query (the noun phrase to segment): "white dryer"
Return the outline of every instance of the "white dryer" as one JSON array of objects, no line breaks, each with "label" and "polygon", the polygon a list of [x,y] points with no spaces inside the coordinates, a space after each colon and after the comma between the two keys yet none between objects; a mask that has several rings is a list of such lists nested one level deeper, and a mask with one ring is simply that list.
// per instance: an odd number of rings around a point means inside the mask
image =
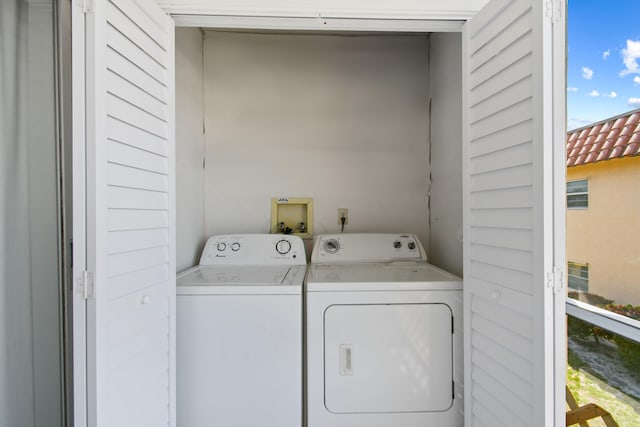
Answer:
[{"label": "white dryer", "polygon": [[463,425],[462,290],[462,279],[427,263],[424,249],[414,234],[338,234],[316,236],[306,282],[306,399],[308,427],[423,427],[427,426],[450,427]]},{"label": "white dryer", "polygon": [[302,239],[296,236],[247,234],[216,236],[209,238],[203,251],[200,265],[177,275],[177,424],[181,427],[223,426],[228,427],[300,427],[302,423],[302,332],[302,286],[306,269],[306,257]]}]

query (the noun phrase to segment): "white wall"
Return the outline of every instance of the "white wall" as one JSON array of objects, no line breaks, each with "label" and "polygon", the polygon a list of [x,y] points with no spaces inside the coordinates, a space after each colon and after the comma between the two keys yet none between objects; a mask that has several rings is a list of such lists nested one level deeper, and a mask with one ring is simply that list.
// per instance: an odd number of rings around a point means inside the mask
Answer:
[{"label": "white wall", "polygon": [[392,2],[381,0],[271,0],[267,2],[252,0],[157,0],[161,7],[172,13],[194,13],[267,16],[315,16],[321,15],[350,16],[369,16],[384,15],[392,17],[436,17],[447,18],[466,19],[481,8],[489,0],[397,0]]},{"label": "white wall", "polygon": [[176,28],[176,121],[178,125],[176,129],[176,189],[178,197],[176,210],[177,220],[177,248],[176,252],[178,272],[197,263],[205,240],[204,221],[204,106],[203,83],[203,58],[202,53],[203,43],[202,30],[193,28]]},{"label": "white wall", "polygon": [[[316,233],[338,232],[337,208],[349,208],[349,222],[345,232],[416,232],[424,242],[428,241],[427,185],[428,125],[428,45],[426,36],[334,36],[226,33],[207,31],[204,42],[206,154],[205,185],[205,235],[238,232],[268,232],[270,225],[270,198],[281,196],[314,198]],[[187,197],[184,185],[178,188],[179,210]],[[190,93],[196,93],[200,84],[196,79],[188,81]],[[187,172],[188,164],[178,164],[178,178]],[[185,117],[178,117],[178,130],[187,125]],[[178,152],[185,150],[183,138],[178,137]],[[197,145],[195,135],[187,143]]]},{"label": "white wall", "polygon": [[430,38],[430,62],[431,128],[431,192],[429,258],[430,262],[462,277],[463,249],[461,237],[462,217],[462,104],[461,82],[462,58],[461,33],[433,33]]}]

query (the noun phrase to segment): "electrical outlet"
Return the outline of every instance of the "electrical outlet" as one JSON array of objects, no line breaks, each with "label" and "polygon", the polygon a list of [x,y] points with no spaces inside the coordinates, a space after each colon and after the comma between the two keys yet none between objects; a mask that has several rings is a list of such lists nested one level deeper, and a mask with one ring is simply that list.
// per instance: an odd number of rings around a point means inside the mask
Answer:
[{"label": "electrical outlet", "polygon": [[338,224],[341,225],[342,225],[342,219],[344,216],[345,220],[344,224],[348,224],[349,223],[348,216],[348,209],[346,208],[338,208]]}]

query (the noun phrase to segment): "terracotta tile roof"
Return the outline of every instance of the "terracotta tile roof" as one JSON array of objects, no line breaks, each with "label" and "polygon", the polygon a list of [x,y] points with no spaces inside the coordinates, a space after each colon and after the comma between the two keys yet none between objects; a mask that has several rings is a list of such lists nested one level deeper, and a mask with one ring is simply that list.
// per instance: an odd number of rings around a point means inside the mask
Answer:
[{"label": "terracotta tile roof", "polygon": [[575,166],[618,158],[640,155],[640,108],[621,115],[568,132],[567,137],[567,167]]}]

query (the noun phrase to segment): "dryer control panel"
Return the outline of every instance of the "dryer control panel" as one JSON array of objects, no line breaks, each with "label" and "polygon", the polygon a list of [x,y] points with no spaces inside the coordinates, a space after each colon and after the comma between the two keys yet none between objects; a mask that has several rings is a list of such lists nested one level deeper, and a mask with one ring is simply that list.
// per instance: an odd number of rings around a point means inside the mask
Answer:
[{"label": "dryer control panel", "polygon": [[239,234],[235,235],[218,235],[210,237],[207,241],[200,260],[200,265],[241,265],[245,266],[256,265],[306,265],[306,258],[303,240],[299,236],[272,234]]},{"label": "dryer control panel", "polygon": [[409,261],[426,262],[427,258],[422,245],[415,234],[369,233],[345,233],[341,234],[329,234],[316,236],[311,257],[311,263],[355,263]]}]

